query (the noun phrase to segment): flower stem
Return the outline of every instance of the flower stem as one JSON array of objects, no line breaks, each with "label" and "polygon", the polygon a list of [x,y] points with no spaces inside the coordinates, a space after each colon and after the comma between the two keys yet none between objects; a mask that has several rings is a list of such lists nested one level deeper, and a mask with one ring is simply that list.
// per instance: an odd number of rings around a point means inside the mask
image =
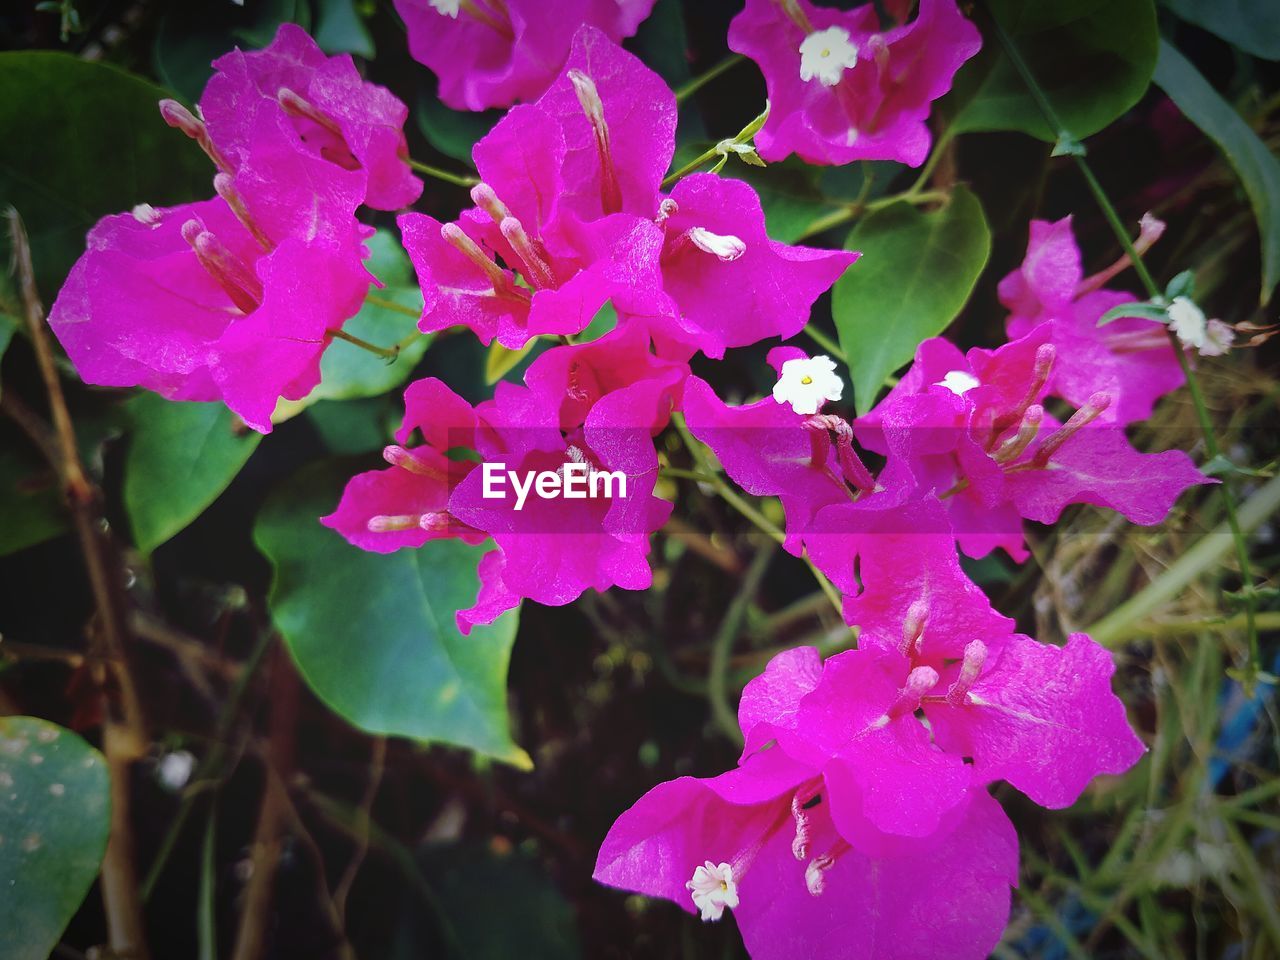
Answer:
[{"label": "flower stem", "polygon": [[421,311],[387,298],[382,297],[374,294],[368,294],[365,298],[365,303],[384,309],[400,313],[404,315],[412,317],[416,319],[420,317]]},{"label": "flower stem", "polygon": [[333,331],[334,338],[345,341],[385,359],[394,360],[399,354],[399,345],[389,348],[380,347],[340,329]]},{"label": "flower stem", "polygon": [[838,344],[824,333],[811,325],[807,325],[802,332],[822,348],[831,356],[843,363],[847,362],[845,354]]},{"label": "flower stem", "polygon": [[727,608],[711,647],[707,688],[707,695],[715,723],[732,740],[741,746],[743,738],[735,713],[728,703],[727,690],[727,674],[730,655],[735,640],[739,634],[748,608],[758,591],[777,544],[767,542],[761,545],[742,579],[740,587]]},{"label": "flower stem", "polygon": [[[1162,298],[1163,294],[1135,247],[1116,209],[1085,159],[1084,150],[1058,116],[1044,90],[1039,84],[1011,38],[995,16],[991,15],[993,28],[1001,45],[1049,124],[1059,137],[1059,147],[1071,155],[1108,223],[1130,260],[1150,299]],[[1243,687],[1247,696],[1252,696],[1259,670],[1259,650],[1256,617],[1256,596],[1247,543],[1241,526],[1235,501],[1228,479],[1224,478],[1220,488],[1228,526],[1233,540],[1242,583],[1248,638],[1248,656]],[[1210,460],[1221,455],[1210,415],[1194,371],[1180,343],[1170,332],[1171,343],[1184,374]]]},{"label": "flower stem", "polygon": [[476,176],[454,173],[410,158],[407,162],[411,168],[425,175],[459,187],[467,188],[480,184],[480,179]]},{"label": "flower stem", "polygon": [[797,242],[822,233],[828,230],[856,219],[864,214],[877,211],[900,201],[918,205],[948,200],[951,195],[946,191],[922,191],[913,187],[906,191],[877,199],[869,202],[854,202],[842,207],[812,221],[797,238]]},{"label": "flower stem", "polygon": [[741,54],[733,54],[718,63],[702,74],[691,79],[675,91],[675,96],[677,103],[682,103],[709,82],[745,60]]}]

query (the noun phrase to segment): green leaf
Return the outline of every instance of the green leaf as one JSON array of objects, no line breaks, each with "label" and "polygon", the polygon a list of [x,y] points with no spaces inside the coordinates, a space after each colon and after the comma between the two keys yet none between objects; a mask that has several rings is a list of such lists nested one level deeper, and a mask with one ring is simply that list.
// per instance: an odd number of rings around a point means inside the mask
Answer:
[{"label": "green leaf", "polygon": [[511,349],[504,346],[496,339],[491,342],[488,348],[485,367],[485,378],[486,384],[491,385],[500,380],[523,360],[537,344],[537,337],[529,339],[520,349]]},{"label": "green leaf", "polygon": [[13,553],[56,536],[65,530],[66,526],[57,479],[52,470],[33,454],[27,454],[19,444],[23,443],[6,428],[0,435],[4,453],[0,458],[0,556]]},{"label": "green leaf", "polygon": [[[519,851],[500,856],[481,844],[472,842],[444,847],[428,847],[419,858],[430,887],[438,893],[439,907],[433,920],[449,924],[444,934],[446,960],[507,960],[517,956],[524,960],[572,960],[582,955],[574,911],[535,858]],[[494,903],[502,904],[502,923],[492,922]],[[415,956],[428,955],[420,950]]]},{"label": "green leaf", "polygon": [[321,700],[354,725],[369,732],[462,746],[528,770],[532,765],[529,756],[512,742],[508,732],[506,674],[519,616],[514,611],[464,637],[456,628],[454,612],[473,604],[478,591],[477,562],[486,549],[447,539],[385,555],[359,550],[317,520],[335,508],[344,482],[354,471],[332,462],[311,466],[270,497],[255,526],[255,541],[276,569],[269,601],[274,623],[282,634],[302,675]]},{"label": "green leaf", "polygon": [[1194,297],[1195,285],[1195,276],[1192,270],[1184,270],[1175,275],[1167,284],[1164,296],[1168,302],[1178,297]]},{"label": "green leaf", "polygon": [[367,301],[358,314],[343,325],[345,331],[370,343],[386,347],[405,342],[398,356],[390,361],[346,341],[336,340],[325,350],[321,363],[321,382],[302,403],[306,405],[321,399],[342,400],[377,396],[396,388],[408,378],[432,341],[431,334],[414,335],[423,304],[421,291],[415,280],[410,260],[393,233],[380,229],[368,243],[371,254],[366,266],[385,285],[383,289],[371,288],[368,297],[396,305],[386,306]]},{"label": "green leaf", "polygon": [[434,86],[429,90],[424,90],[418,98],[415,115],[419,128],[429,143],[443,154],[470,166],[472,148],[494,125],[503,114],[497,110],[478,112],[456,111],[449,108],[437,99]]},{"label": "green leaf", "polygon": [[350,53],[368,59],[375,57],[375,45],[372,37],[357,9],[354,0],[317,0],[317,21],[314,38],[319,46],[328,54]]},{"label": "green leaf", "polygon": [[889,375],[911,360],[920,341],[941,333],[963,308],[988,259],[992,238],[979,200],[969,190],[957,186],[947,206],[926,213],[903,201],[872,213],[853,228],[845,243],[846,249],[861,251],[862,256],[834,286],[833,314],[841,346],[848,360],[858,415],[868,412]]},{"label": "green leaf", "polygon": [[686,52],[690,46],[680,0],[658,0],[649,16],[642,22],[635,36],[628,46],[673,89],[680,87],[692,78]]},{"label": "green leaf", "polygon": [[766,220],[766,227],[770,238],[783,243],[793,243],[806,234],[812,225],[826,215],[840,209],[842,205],[825,198],[819,186],[821,171],[793,157],[762,169],[738,165],[730,167],[729,178],[742,180],[752,186],[760,197]]},{"label": "green leaf", "polygon": [[584,343],[596,340],[604,336],[616,328],[618,320],[617,312],[611,300],[606,300],[597,312],[588,326],[574,338],[576,343]]},{"label": "green leaf", "polygon": [[1266,303],[1280,278],[1280,162],[1235,110],[1210,85],[1191,63],[1169,44],[1162,41],[1155,81],[1186,116],[1223,150],[1242,182],[1252,204],[1261,237],[1262,257],[1262,278],[1261,301]]},{"label": "green leaf", "polygon": [[[1084,138],[1100,131],[1135,105],[1148,89],[1156,62],[1158,37],[1154,5],[1150,0],[1000,0],[991,6],[1074,140]],[[986,29],[982,53],[962,69],[948,101],[955,133],[1002,130],[1020,131],[1055,144],[1063,131],[1051,129],[1019,73],[1004,54],[993,31]]]},{"label": "green leaf", "polygon": [[214,168],[192,141],[163,124],[156,105],[169,92],[109,65],[54,52],[0,52],[0,200],[0,207],[11,203],[22,215],[31,241],[33,261],[44,300],[49,303],[75,259],[83,252],[86,232],[101,216],[126,211],[142,201],[161,207],[209,195]]},{"label": "green leaf", "polygon": [[261,441],[261,435],[253,431],[236,432],[234,415],[221,403],[174,402],[145,391],[126,404],[132,428],[124,469],[124,500],[137,546],[147,554],[189,525],[226,489]]},{"label": "green leaf", "polygon": [[0,890],[0,955],[7,960],[47,960],[92,885],[102,861],[109,830],[109,776],[103,756],[75,734],[40,718],[16,716],[0,718]]},{"label": "green leaf", "polygon": [[1140,318],[1163,324],[1168,323],[1168,316],[1165,308],[1155,304],[1144,302],[1131,302],[1122,304],[1107,311],[1099,318],[1096,325],[1100,327],[1120,319],[1129,318]]},{"label": "green leaf", "polygon": [[1162,4],[1183,19],[1204,29],[1250,54],[1267,60],[1280,60],[1280,7],[1272,0],[1161,0]]}]

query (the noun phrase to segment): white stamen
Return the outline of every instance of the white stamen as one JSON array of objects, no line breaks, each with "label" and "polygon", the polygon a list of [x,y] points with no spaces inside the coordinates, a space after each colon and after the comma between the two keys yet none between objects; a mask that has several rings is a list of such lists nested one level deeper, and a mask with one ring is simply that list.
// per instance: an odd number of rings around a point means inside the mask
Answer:
[{"label": "white stamen", "polygon": [[726,907],[736,909],[740,904],[731,864],[722,862],[718,866],[708,859],[703,866],[697,867],[691,880],[686,883],[686,888],[690,890],[694,904],[699,909],[702,921],[716,921],[720,920]]},{"label": "white stamen", "polygon": [[149,204],[145,203],[141,203],[133,207],[130,214],[140,223],[154,227],[160,225],[162,217],[159,211]]},{"label": "white stamen", "polygon": [[714,255],[724,262],[731,262],[739,258],[746,252],[747,246],[739,237],[732,235],[719,235],[699,226],[690,229],[687,234],[691,242],[700,250]]},{"label": "white stamen", "polygon": [[954,370],[947,373],[942,380],[933,385],[944,387],[958,396],[962,396],[970,390],[980,386],[980,381],[969,372],[958,370]]},{"label": "white stamen", "polygon": [[849,33],[841,27],[834,26],[808,34],[800,45],[799,52],[801,57],[800,74],[802,81],[819,80],[824,86],[833,87],[839,83],[844,71],[856,65],[858,56],[858,47],[851,42]]},{"label": "white stamen", "polygon": [[825,401],[840,401],[843,389],[843,381],[835,372],[836,363],[824,354],[807,359],[799,358],[788,360],[783,364],[780,376],[771,393],[777,403],[789,403],[795,413],[806,416],[814,415]]},{"label": "white stamen", "polygon": [[430,6],[442,15],[455,19],[458,17],[461,5],[461,0],[429,0]]}]

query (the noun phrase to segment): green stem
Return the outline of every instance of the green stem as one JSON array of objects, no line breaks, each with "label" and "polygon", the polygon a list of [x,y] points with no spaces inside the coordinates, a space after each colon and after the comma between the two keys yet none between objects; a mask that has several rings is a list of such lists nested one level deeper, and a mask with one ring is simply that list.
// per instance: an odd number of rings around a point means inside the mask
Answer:
[{"label": "green stem", "polygon": [[745,60],[741,54],[733,54],[712,67],[704,73],[691,79],[675,91],[675,96],[677,103],[681,103],[700,89],[706,84]]},{"label": "green stem", "polygon": [[826,351],[831,356],[843,363],[847,362],[845,354],[838,344],[824,333],[810,325],[805,327],[803,331],[806,335]]},{"label": "green stem", "polygon": [[766,543],[761,546],[743,577],[740,587],[728,607],[712,643],[707,684],[707,694],[714,720],[725,734],[739,745],[744,742],[734,710],[729,705],[727,693],[727,670],[732,646],[739,633],[748,608],[756,594],[776,548],[774,543]]},{"label": "green stem", "polygon": [[[1069,151],[1112,230],[1127,255],[1149,297],[1158,301],[1163,294],[1135,247],[1117,211],[1083,156],[1083,150],[1061,120],[1015,44],[993,13],[991,20],[1000,44],[1039,107],[1045,119],[1058,135],[1061,145],[1073,147]],[[1244,685],[1246,696],[1252,696],[1259,669],[1259,652],[1254,585],[1247,543],[1240,523],[1235,500],[1228,481],[1224,478],[1220,490],[1241,576],[1246,612],[1248,651]],[[1198,381],[1182,346],[1170,331],[1171,342],[1184,374],[1210,460],[1220,456],[1215,430]]]},{"label": "green stem", "polygon": [[387,348],[380,347],[340,329],[333,331],[334,338],[347,342],[385,359],[395,359],[400,351],[398,346]]},{"label": "green stem", "polygon": [[404,315],[412,317],[416,319],[420,317],[421,311],[387,298],[382,297],[375,294],[368,294],[365,298],[365,303],[384,309],[400,313]]},{"label": "green stem", "polygon": [[857,202],[849,204],[813,220],[796,239],[797,242],[819,234],[853,220],[867,213],[871,213],[901,201],[916,205],[944,201],[951,195],[945,191],[917,191],[913,188],[905,192],[884,197],[865,203]]},{"label": "green stem", "polygon": [[717,144],[705,151],[696,158],[665,177],[661,184],[662,189],[668,188],[682,177],[696,169],[708,161],[720,155]]},{"label": "green stem", "polygon": [[454,173],[410,158],[407,163],[414,170],[432,178],[460,187],[469,188],[480,183],[480,179],[476,176]]},{"label": "green stem", "polygon": [[948,127],[936,138],[931,152],[925,164],[921,170],[916,180],[909,189],[907,193],[916,193],[923,192],[925,185],[943,156],[946,148],[955,134],[953,127]]}]

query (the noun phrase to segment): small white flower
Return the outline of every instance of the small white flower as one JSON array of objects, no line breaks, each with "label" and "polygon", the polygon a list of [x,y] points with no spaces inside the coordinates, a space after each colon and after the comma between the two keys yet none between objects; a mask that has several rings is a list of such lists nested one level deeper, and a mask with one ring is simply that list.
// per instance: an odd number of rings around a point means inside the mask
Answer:
[{"label": "small white flower", "polygon": [[839,401],[842,395],[843,382],[835,372],[836,364],[827,356],[819,355],[808,359],[798,358],[784,361],[779,379],[771,392],[776,402],[790,404],[794,412],[803,415],[814,415],[825,401]]},{"label": "small white flower", "polygon": [[835,26],[808,34],[801,43],[799,51],[801,57],[800,74],[802,81],[817,79],[825,86],[832,87],[838,84],[845,70],[857,65],[858,47],[851,42],[849,33],[841,27]]},{"label": "small white flower", "polygon": [[156,769],[156,775],[161,785],[174,792],[181,790],[188,782],[195,768],[195,757],[189,752],[185,750],[177,750],[164,755],[160,760]]},{"label": "small white flower", "polygon": [[967,371],[954,370],[947,373],[942,380],[933,385],[944,387],[958,396],[962,396],[967,392],[981,385],[979,380]]},{"label": "small white flower", "polygon": [[1220,356],[1226,354],[1230,349],[1234,341],[1235,331],[1230,325],[1218,319],[1212,319],[1207,322],[1204,343],[1199,347],[1199,351],[1202,356]]},{"label": "small white flower", "polygon": [[698,249],[716,256],[722,261],[731,262],[739,258],[746,252],[747,246],[739,237],[732,235],[720,235],[712,232],[702,227],[698,226],[690,229],[687,234],[690,240]]},{"label": "small white flower", "polygon": [[1174,297],[1167,309],[1169,326],[1182,344],[1199,349],[1205,345],[1207,322],[1205,314],[1193,301],[1184,296]]},{"label": "small white flower", "polygon": [[434,8],[440,14],[455,19],[458,17],[461,4],[461,0],[429,0],[430,6]]},{"label": "small white flower", "polygon": [[686,883],[695,905],[699,909],[702,921],[716,921],[721,920],[725,907],[737,909],[739,900],[731,864],[721,862],[718,866],[708,859],[703,866],[697,867],[691,880]]}]

